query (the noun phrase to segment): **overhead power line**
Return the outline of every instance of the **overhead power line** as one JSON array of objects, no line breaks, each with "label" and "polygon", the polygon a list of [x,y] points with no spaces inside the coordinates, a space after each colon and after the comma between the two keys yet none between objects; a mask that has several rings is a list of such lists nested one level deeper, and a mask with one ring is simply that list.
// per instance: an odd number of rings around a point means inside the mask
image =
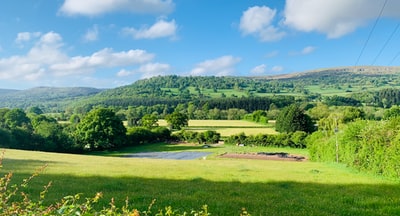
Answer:
[{"label": "overhead power line", "polygon": [[375,28],[376,27],[378,22],[382,15],[386,5],[388,1],[389,0],[385,0],[385,1],[376,20],[375,21],[375,22],[368,36],[366,41],[365,42],[361,51],[356,61],[355,66],[357,66],[361,57],[362,56],[367,45],[371,37],[373,32],[374,32]]},{"label": "overhead power line", "polygon": [[386,47],[389,42],[395,34],[399,28],[400,27],[400,23],[398,23],[396,27],[391,34],[389,38],[388,38],[383,46],[375,58],[372,63],[372,65],[374,65],[376,61],[379,57],[383,51]]},{"label": "overhead power line", "polygon": [[393,57],[394,58],[390,61],[389,66],[392,65],[392,64],[397,58],[398,57],[400,56],[400,51]]}]

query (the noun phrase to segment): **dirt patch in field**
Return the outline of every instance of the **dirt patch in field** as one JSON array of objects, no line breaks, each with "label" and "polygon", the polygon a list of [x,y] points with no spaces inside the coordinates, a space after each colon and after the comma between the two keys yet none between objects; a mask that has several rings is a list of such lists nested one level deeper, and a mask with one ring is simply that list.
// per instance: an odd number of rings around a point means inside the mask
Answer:
[{"label": "dirt patch in field", "polygon": [[289,161],[303,162],[309,160],[305,157],[300,155],[295,155],[282,152],[261,152],[257,153],[225,153],[219,156],[219,157],[226,158],[249,159],[268,160]]}]

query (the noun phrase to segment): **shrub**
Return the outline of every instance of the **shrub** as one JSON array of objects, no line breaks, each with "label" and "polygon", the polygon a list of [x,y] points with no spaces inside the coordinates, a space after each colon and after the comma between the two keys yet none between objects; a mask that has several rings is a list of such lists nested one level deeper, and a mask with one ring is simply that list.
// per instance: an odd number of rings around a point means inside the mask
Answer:
[{"label": "shrub", "polygon": [[164,127],[158,127],[151,129],[144,127],[133,127],[128,129],[127,134],[128,142],[130,146],[138,145],[140,144],[157,142],[169,140],[170,138],[170,134],[171,134],[170,130]]},{"label": "shrub", "polygon": [[202,132],[190,131],[185,130],[181,130],[181,131],[177,133],[174,135],[176,139],[180,141],[184,141],[189,142],[202,144],[204,143],[209,144],[218,143],[218,142],[220,139],[220,134],[215,131],[210,131],[210,130]]},{"label": "shrub", "polygon": [[230,136],[224,140],[226,144],[243,144],[253,146],[262,146],[279,147],[306,148],[306,138],[308,134],[302,131],[298,131],[294,133],[283,133],[274,135],[270,134],[262,134],[246,136],[243,132],[239,134]]},{"label": "shrub", "polygon": [[[336,161],[336,153],[340,162],[363,171],[371,172],[371,173],[393,177],[400,178],[400,166],[398,162],[400,158],[398,153],[400,149],[400,124],[400,118],[391,118],[390,120],[384,121],[374,121],[358,120],[348,124],[336,134],[330,134],[320,131],[314,133],[307,138],[307,146],[309,150],[311,160],[320,161],[327,161],[331,162]],[[336,142],[338,146],[338,150],[336,151]]]}]

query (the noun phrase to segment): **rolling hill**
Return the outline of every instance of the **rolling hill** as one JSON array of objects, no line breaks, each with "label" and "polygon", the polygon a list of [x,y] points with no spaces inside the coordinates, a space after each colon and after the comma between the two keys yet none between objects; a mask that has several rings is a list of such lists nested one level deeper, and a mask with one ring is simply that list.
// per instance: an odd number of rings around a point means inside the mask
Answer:
[{"label": "rolling hill", "polygon": [[96,94],[102,91],[101,89],[81,87],[68,87],[64,88],[52,87],[38,87],[25,90],[12,90],[4,89],[0,90],[0,101],[1,107],[16,108],[20,108],[24,109],[32,106],[36,106],[46,110],[47,109],[53,107],[60,107],[60,105],[75,101],[88,96]]},{"label": "rolling hill", "polygon": [[80,87],[74,88],[40,87],[24,90],[16,90],[0,89],[0,107],[13,107],[26,108],[32,106],[37,106],[48,112],[64,110],[69,107],[103,105],[108,106],[149,106],[159,104],[167,104],[174,105],[196,100],[207,100],[219,98],[234,98],[260,96],[287,95],[299,97],[314,97],[338,95],[343,96],[348,96],[352,94],[370,91],[377,91],[384,88],[400,88],[400,67],[372,66],[359,66],[355,67],[344,67],[328,68],[309,71],[271,76],[245,77],[186,76],[180,76],[174,75],[153,77],[148,79],[139,80],[131,84],[111,89],[101,89]]}]

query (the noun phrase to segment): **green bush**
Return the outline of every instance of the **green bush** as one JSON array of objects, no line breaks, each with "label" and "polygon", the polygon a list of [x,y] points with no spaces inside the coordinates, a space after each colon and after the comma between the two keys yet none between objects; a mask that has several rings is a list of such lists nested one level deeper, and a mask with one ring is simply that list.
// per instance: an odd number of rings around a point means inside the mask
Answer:
[{"label": "green bush", "polygon": [[305,140],[308,134],[301,131],[297,131],[293,133],[267,134],[262,134],[246,136],[243,132],[239,134],[230,136],[224,140],[226,144],[236,145],[241,144],[252,146],[260,146],[279,147],[306,148],[306,142]]},{"label": "green bush", "polygon": [[[326,161],[331,162],[336,161],[336,155],[337,153],[339,162],[358,169],[364,171],[370,172],[379,175],[383,175],[393,177],[400,177],[400,167],[399,163],[400,157],[400,118],[398,117],[383,121],[377,121],[357,120],[348,124],[336,134],[330,134],[323,131],[314,132],[306,140],[310,155],[310,159],[316,161]],[[336,142],[339,148],[336,151]]]},{"label": "green bush", "polygon": [[218,143],[218,142],[220,139],[220,134],[215,131],[210,131],[210,130],[202,132],[190,131],[184,130],[182,130],[177,133],[174,134],[175,138],[179,141],[183,141],[188,142],[203,144],[209,144]]},{"label": "green bush", "polygon": [[171,133],[169,129],[164,127],[158,127],[151,129],[150,129],[146,127],[132,127],[127,130],[128,146],[133,146],[147,143],[151,143],[169,140],[170,139],[170,135]]}]

